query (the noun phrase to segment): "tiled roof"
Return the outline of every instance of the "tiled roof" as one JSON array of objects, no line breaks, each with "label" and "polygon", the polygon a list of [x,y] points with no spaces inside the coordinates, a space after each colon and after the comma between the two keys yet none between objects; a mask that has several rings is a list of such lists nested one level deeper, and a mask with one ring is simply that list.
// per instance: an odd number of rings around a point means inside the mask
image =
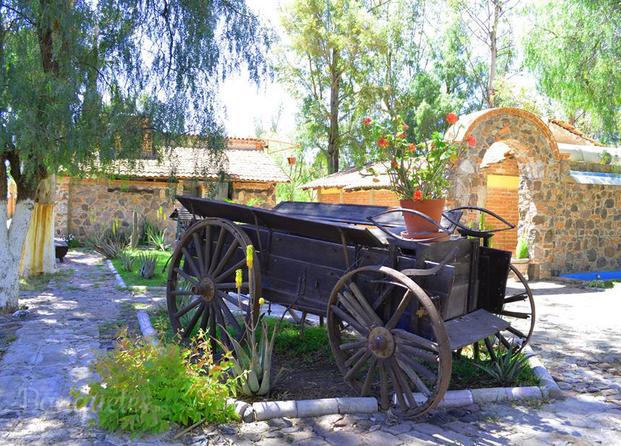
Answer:
[{"label": "tiled roof", "polygon": [[283,183],[289,181],[288,177],[264,150],[265,144],[263,140],[248,138],[228,138],[228,147],[224,152],[221,161],[206,149],[179,147],[171,149],[164,149],[161,159],[143,159],[131,162],[123,160],[116,162],[111,169],[114,174],[135,178],[164,178],[175,177],[180,179],[205,178],[217,178],[220,171],[224,171],[232,180],[259,182],[274,182]]},{"label": "tiled roof", "polygon": [[334,188],[342,188],[343,190],[350,191],[364,189],[387,189],[390,185],[389,177],[386,173],[386,167],[381,163],[374,163],[366,166],[361,169],[354,167],[320,178],[305,184],[301,187],[305,189]]},{"label": "tiled roof", "polygon": [[[581,144],[601,146],[602,144],[596,140],[588,136],[570,123],[558,119],[552,118],[548,120],[548,125],[558,143]],[[571,139],[569,139],[555,128],[555,126],[571,134]]]}]

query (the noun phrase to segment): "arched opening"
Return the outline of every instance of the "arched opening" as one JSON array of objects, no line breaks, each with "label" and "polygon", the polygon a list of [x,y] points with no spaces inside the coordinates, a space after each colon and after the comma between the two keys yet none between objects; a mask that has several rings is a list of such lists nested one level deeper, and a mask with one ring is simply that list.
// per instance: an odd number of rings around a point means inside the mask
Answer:
[{"label": "arched opening", "polygon": [[[476,138],[477,143],[473,148],[469,148],[456,168],[455,185],[451,197],[456,204],[486,207],[491,204],[497,207],[497,213],[518,225],[517,231],[497,236],[499,248],[514,251],[518,237],[524,237],[528,245],[534,276],[549,276],[554,254],[554,224],[555,212],[553,203],[557,203],[558,186],[564,166],[561,155],[548,127],[534,114],[516,108],[500,108],[487,110],[465,116],[447,132],[448,138],[458,142],[466,142],[471,135]],[[514,210],[517,204],[517,216]],[[508,206],[503,207],[504,200]]]}]

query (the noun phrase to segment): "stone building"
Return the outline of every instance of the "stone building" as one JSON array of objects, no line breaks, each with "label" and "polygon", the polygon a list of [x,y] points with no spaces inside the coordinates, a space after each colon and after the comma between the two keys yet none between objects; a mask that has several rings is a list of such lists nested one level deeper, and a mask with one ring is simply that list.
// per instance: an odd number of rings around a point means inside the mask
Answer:
[{"label": "stone building", "polygon": [[[107,179],[58,177],[55,210],[55,226],[57,237],[71,234],[79,238],[86,238],[94,232],[110,226],[116,218],[123,227],[129,227],[134,211],[142,218],[154,220],[170,215],[179,204],[174,198],[177,194],[208,196],[261,206],[269,207],[275,204],[275,184],[287,182],[288,178],[265,151],[267,145],[263,140],[246,138],[229,138],[223,158],[216,163],[208,156],[204,150],[180,147],[166,151],[160,160],[148,158],[132,163],[120,162],[113,166],[113,172]],[[174,235],[174,223],[167,222],[170,228],[169,235]],[[223,179],[220,175],[220,171],[225,174]]]},{"label": "stone building", "polygon": [[[614,161],[621,159],[621,149],[602,146],[570,125],[556,120],[543,121],[535,115],[524,110],[512,108],[499,108],[485,110],[464,116],[445,134],[447,138],[464,144],[470,135],[476,136],[477,146],[468,149],[457,165],[453,188],[447,198],[457,205],[475,205],[490,209],[517,225],[516,230],[498,233],[494,238],[494,247],[513,251],[520,236],[527,241],[531,258],[531,275],[544,277],[566,272],[612,270],[621,270],[621,175]],[[380,174],[373,176],[368,168],[346,170],[314,181],[302,187],[316,190],[319,202],[353,203],[398,206],[397,197],[388,189],[389,181],[380,164],[371,167]],[[613,163],[604,164],[604,151],[612,155]]]}]

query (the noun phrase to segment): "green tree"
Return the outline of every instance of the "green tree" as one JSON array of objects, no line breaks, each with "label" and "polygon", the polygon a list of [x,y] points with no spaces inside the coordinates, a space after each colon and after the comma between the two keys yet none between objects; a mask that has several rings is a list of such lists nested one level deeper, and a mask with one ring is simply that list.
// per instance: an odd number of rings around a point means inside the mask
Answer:
[{"label": "green tree", "polygon": [[[79,175],[105,171],[113,160],[136,157],[150,133],[155,147],[164,147],[189,134],[202,136],[189,141],[212,149],[223,145],[222,128],[216,117],[215,90],[221,80],[242,64],[246,65],[252,78],[258,80],[266,69],[264,54],[272,38],[242,0],[160,0],[101,0],[93,2],[82,0],[2,0],[0,4],[0,263],[5,269],[0,279],[0,308],[17,306],[17,267],[39,185],[56,173]],[[7,197],[5,184],[10,174],[19,188],[16,212],[7,230]]]},{"label": "green tree", "polygon": [[[471,72],[476,75],[478,87],[482,101],[481,106],[495,107],[496,83],[505,76],[509,70],[514,58],[515,49],[513,41],[512,28],[510,20],[515,9],[521,3],[516,0],[449,0],[449,4],[460,15],[462,25],[466,31],[470,46],[468,50]],[[482,64],[487,68],[481,73]]]},{"label": "green tree", "polygon": [[562,2],[548,1],[534,8],[533,15],[536,19],[533,30],[527,35],[525,44],[526,64],[536,76],[540,90],[561,105],[568,120],[572,123],[587,123],[606,140],[616,140],[619,136],[621,93],[621,38],[621,7],[617,1],[566,0]]},{"label": "green tree", "polygon": [[329,174],[338,171],[342,148],[351,145],[353,135],[351,131],[360,115],[357,100],[365,80],[364,60],[375,50],[377,36],[372,25],[371,13],[367,5],[358,0],[295,0],[285,12],[282,20],[290,45],[286,50],[286,60],[281,66],[280,72],[283,80],[289,84],[293,93],[302,103],[301,111],[302,125],[326,161]]}]

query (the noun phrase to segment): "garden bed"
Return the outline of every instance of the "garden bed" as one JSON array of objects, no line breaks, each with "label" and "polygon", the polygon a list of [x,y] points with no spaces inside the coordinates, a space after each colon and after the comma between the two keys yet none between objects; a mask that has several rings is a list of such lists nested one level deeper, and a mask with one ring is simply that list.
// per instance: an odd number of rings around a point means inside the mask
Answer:
[{"label": "garden bed", "polygon": [[[128,249],[124,250],[125,253],[136,258],[132,271],[130,272],[123,268],[122,260],[118,257],[111,260],[116,270],[122,278],[126,285],[130,287],[137,286],[156,287],[161,287],[165,286],[167,278],[167,274],[165,266],[172,253],[168,251],[144,248],[138,248],[134,249]],[[152,278],[146,279],[140,276],[140,266],[138,256],[142,254],[153,255],[157,257],[157,263],[155,269],[155,273]]]},{"label": "garden bed", "polygon": [[[276,337],[272,368],[274,376],[280,372],[280,376],[276,382],[267,400],[298,400],[352,396],[360,396],[343,382],[343,378],[332,356],[326,328],[317,326],[306,326],[302,333],[299,325],[288,321],[283,321]],[[461,354],[453,354],[453,370],[449,390],[456,390],[499,387],[504,385],[494,380],[481,368],[491,367],[491,359],[481,351],[480,360],[476,361],[472,358],[472,349],[466,347]],[[151,311],[151,320],[156,331],[165,342],[174,341],[166,309],[159,308]],[[517,387],[538,385],[539,381],[531,369],[527,367],[522,370],[511,385]],[[267,318],[270,328],[274,326],[276,318]]]}]

